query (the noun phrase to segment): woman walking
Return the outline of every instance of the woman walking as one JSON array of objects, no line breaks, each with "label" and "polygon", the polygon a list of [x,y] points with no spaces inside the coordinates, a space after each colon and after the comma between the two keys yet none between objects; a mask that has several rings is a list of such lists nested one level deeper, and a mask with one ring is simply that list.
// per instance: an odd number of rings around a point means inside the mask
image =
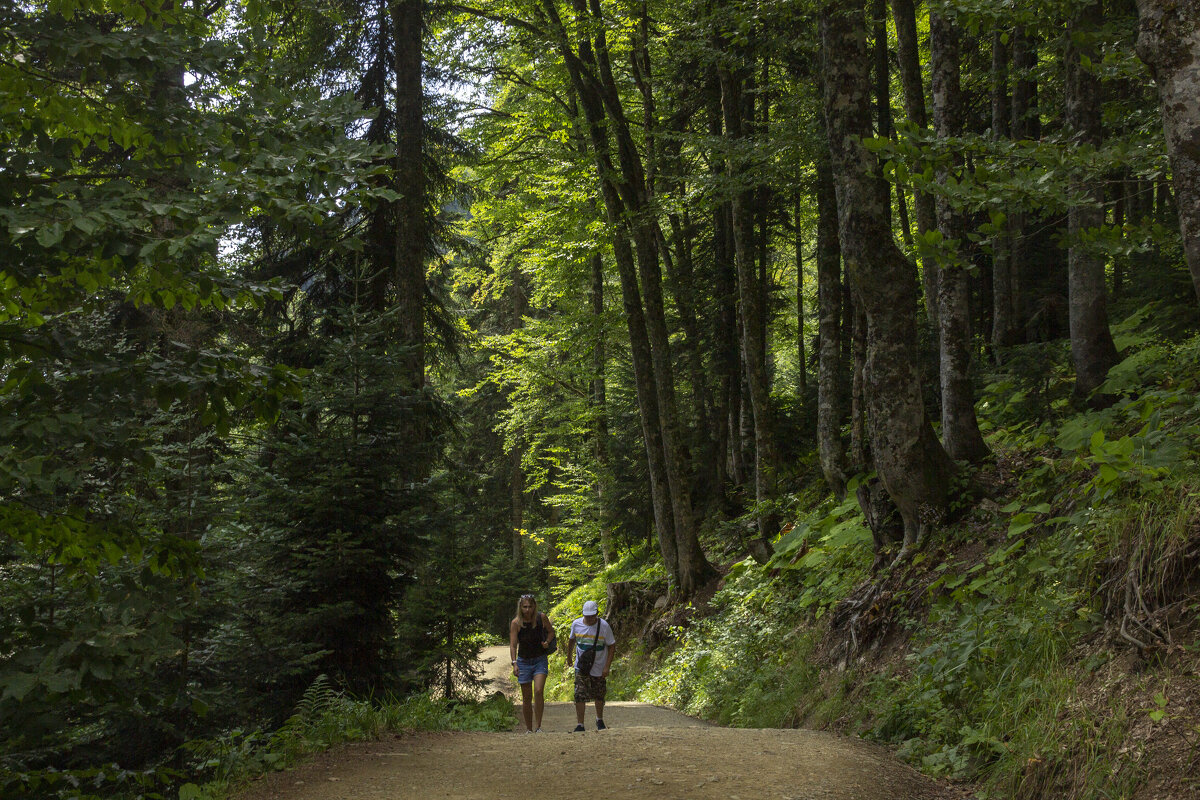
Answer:
[{"label": "woman walking", "polygon": [[522,692],[522,715],[527,732],[540,732],[544,706],[544,687],[548,672],[548,654],[553,651],[555,635],[553,626],[548,616],[538,610],[538,604],[533,594],[522,594],[518,602],[516,615],[510,623],[510,651],[513,667],[513,673],[517,678]]}]

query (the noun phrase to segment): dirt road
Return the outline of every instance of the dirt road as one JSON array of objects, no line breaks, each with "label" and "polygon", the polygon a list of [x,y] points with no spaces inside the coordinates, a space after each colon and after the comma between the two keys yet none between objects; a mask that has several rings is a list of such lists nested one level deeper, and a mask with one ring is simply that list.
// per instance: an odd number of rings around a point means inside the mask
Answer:
[{"label": "dirt road", "polygon": [[[885,750],[865,742],[816,731],[763,729],[730,729],[711,726],[666,709],[639,703],[610,703],[604,717],[610,729],[597,733],[589,707],[587,733],[570,733],[575,724],[574,709],[570,703],[550,703],[543,721],[544,733],[422,733],[340,748],[296,769],[266,777],[238,800],[500,800],[527,800],[535,796],[675,800],[933,800],[962,796],[929,780],[892,758]],[[494,688],[513,694],[507,675],[507,648],[495,648],[484,657],[498,656],[489,666]]]}]

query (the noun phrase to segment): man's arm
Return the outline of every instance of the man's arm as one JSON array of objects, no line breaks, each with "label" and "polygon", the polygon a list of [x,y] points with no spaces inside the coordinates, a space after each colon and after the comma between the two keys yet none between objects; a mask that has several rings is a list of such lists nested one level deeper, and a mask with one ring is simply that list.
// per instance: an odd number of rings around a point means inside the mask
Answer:
[{"label": "man's arm", "polygon": [[610,625],[606,621],[605,626],[606,628],[605,637],[607,644],[605,652],[606,659],[601,677],[607,677],[616,654],[616,641]]}]

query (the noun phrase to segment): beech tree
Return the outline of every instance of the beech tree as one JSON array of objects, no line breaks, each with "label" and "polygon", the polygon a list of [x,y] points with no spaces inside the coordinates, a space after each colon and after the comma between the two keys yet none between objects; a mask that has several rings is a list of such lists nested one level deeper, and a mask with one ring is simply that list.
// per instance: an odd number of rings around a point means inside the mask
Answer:
[{"label": "beech tree", "polygon": [[854,0],[826,3],[821,12],[825,114],[838,202],[840,244],[849,277],[867,319],[865,386],[870,439],[879,476],[904,521],[904,549],[914,548],[945,511],[952,465],[926,417],[919,378],[914,370],[916,334],[916,270],[897,248],[888,229],[874,168],[875,157],[860,143],[869,135],[869,78],[863,4]]}]

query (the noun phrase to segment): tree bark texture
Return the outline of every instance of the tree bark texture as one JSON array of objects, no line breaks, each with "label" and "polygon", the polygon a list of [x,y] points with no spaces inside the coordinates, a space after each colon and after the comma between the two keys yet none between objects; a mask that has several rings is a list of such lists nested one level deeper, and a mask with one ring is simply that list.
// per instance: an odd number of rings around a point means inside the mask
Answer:
[{"label": "tree bark texture", "polygon": [[[1087,203],[1070,207],[1068,214],[1069,254],[1068,260],[1069,312],[1071,356],[1076,375],[1075,395],[1087,397],[1102,384],[1110,368],[1118,359],[1108,324],[1104,260],[1082,240],[1085,232],[1099,228],[1104,221],[1103,198],[1089,181],[1077,177],[1072,181],[1074,193],[1087,195]],[[1102,141],[1100,84],[1092,66],[1083,64],[1085,58],[1093,62],[1098,57],[1092,40],[1101,22],[1100,4],[1095,2],[1082,9],[1068,27],[1068,46],[1065,59],[1065,95],[1067,124],[1078,147],[1098,148]]]},{"label": "tree bark texture", "polygon": [[916,545],[930,526],[940,520],[945,510],[952,465],[926,417],[917,363],[916,308],[916,270],[897,248],[887,227],[875,176],[876,159],[860,143],[870,135],[869,99],[870,87],[862,0],[834,0],[823,7],[820,21],[823,58],[823,82],[826,124],[837,191],[840,242],[847,271],[867,320],[866,398],[873,458],[881,481],[900,511],[904,524],[906,549]]},{"label": "tree bark texture", "polygon": [[1197,296],[1200,300],[1200,4],[1183,0],[1138,0],[1140,30],[1137,46],[1138,54],[1150,69],[1157,85],[1168,154],[1170,161],[1185,255]]},{"label": "tree bark texture", "polygon": [[[980,433],[975,413],[970,371],[971,353],[971,336],[968,277],[964,258],[958,263],[940,265],[939,270],[938,303],[942,438],[946,450],[952,459],[974,463],[986,457],[989,451]],[[930,39],[934,128],[939,139],[961,136],[963,115],[960,79],[960,33],[945,15],[934,13],[930,21]],[[945,196],[938,196],[936,204],[938,227],[943,236],[943,241],[960,250],[966,247],[965,226],[962,215]],[[961,169],[961,158],[938,169],[938,182],[944,186],[952,174]]]}]

